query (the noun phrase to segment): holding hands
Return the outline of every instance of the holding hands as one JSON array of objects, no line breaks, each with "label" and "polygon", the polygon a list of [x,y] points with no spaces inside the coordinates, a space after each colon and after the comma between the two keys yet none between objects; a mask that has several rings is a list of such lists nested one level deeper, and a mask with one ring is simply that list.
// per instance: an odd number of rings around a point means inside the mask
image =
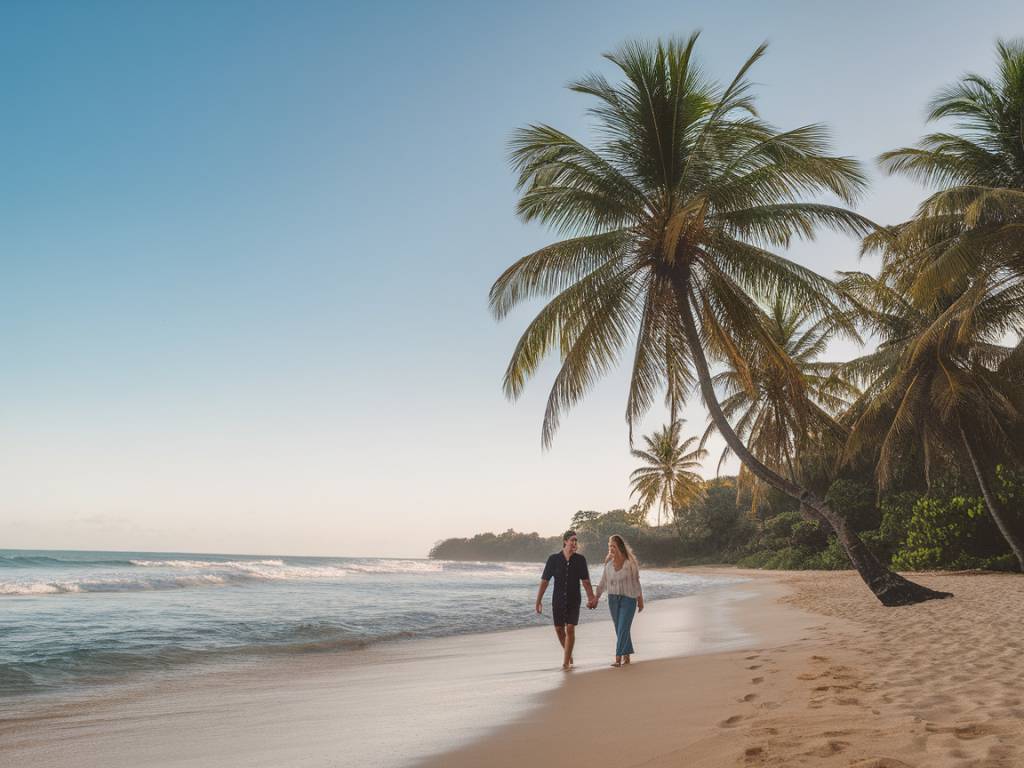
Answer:
[{"label": "holding hands", "polygon": [[596,596],[593,596],[588,599],[587,604],[588,609],[595,609],[600,599]]}]

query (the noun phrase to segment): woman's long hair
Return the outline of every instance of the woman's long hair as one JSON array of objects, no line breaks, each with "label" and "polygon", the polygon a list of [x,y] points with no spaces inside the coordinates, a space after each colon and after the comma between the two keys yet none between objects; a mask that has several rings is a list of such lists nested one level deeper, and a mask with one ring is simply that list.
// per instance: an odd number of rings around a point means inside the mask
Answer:
[{"label": "woman's long hair", "polygon": [[[613,534],[609,539],[615,546],[623,556],[627,560],[631,561],[634,565],[638,567],[638,562],[632,549],[619,534]],[[607,562],[611,557],[610,553],[606,557],[605,562]]]}]

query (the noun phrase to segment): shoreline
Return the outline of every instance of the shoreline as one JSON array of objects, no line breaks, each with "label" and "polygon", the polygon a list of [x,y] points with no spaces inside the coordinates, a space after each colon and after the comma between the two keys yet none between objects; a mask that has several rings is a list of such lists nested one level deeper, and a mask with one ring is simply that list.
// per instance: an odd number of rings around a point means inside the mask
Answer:
[{"label": "shoreline", "polygon": [[[98,696],[50,700],[45,706],[27,706],[0,721],[0,752],[26,768],[76,766],[147,766],[163,768],[190,766],[357,766],[389,768],[412,764],[424,757],[482,738],[512,717],[531,709],[542,694],[572,677],[603,667],[613,634],[604,603],[591,621],[581,626],[576,656],[578,671],[567,676],[559,670],[560,652],[550,625],[502,631],[379,643],[356,652],[312,654],[241,663],[117,687]],[[732,619],[741,584],[723,583],[684,597],[653,600],[637,623],[638,659],[733,647],[748,641],[742,628]]]},{"label": "shoreline", "polygon": [[629,669],[606,669],[572,679],[571,684],[548,694],[525,715],[484,739],[419,764],[420,768],[531,765],[562,753],[585,765],[716,768],[743,766],[866,768],[1016,768],[1024,763],[1024,698],[1017,690],[1024,668],[1024,643],[1018,639],[1019,617],[1024,614],[1024,577],[1010,574],[913,574],[915,581],[956,593],[953,599],[900,608],[882,608],[853,572],[757,572],[748,575],[772,591],[745,620],[770,630],[766,640],[750,650],[642,662]]},{"label": "shoreline", "polygon": [[121,690],[100,700],[73,701],[0,721],[0,750],[11,763],[31,768],[185,768],[356,767],[360,768],[526,766],[560,756],[595,765],[708,768],[818,766],[826,768],[1012,768],[1024,764],[1024,700],[1016,682],[1024,675],[1024,642],[1018,639],[1019,619],[1024,613],[1024,577],[1012,574],[913,574],[915,581],[956,594],[953,599],[900,608],[882,608],[852,572],[767,572],[703,566],[681,570],[690,574],[748,579],[683,597],[654,601],[634,625],[638,654],[630,668],[608,669],[613,634],[608,619],[582,625],[577,643],[577,671],[563,674],[553,631],[542,627],[383,644],[352,654],[320,654],[243,665]]},{"label": "shoreline", "polygon": [[[543,762],[545,757],[571,750],[573,761],[595,765],[677,765],[684,756],[688,766],[693,756],[673,749],[666,754],[663,733],[670,730],[685,745],[699,740],[706,720],[729,720],[730,714],[716,714],[736,704],[733,691],[746,685],[749,691],[741,696],[748,704],[758,699],[757,686],[767,682],[760,661],[765,649],[798,645],[823,629],[821,618],[782,601],[792,594],[780,573],[742,570],[729,566],[702,566],[665,569],[696,575],[725,575],[745,579],[729,588],[736,600],[722,609],[733,613],[744,639],[730,648],[700,652],[684,651],[674,656],[651,659],[641,657],[627,668],[613,669],[606,665],[565,676],[564,684],[542,695],[534,706],[506,725],[475,742],[416,762],[416,768],[471,768],[482,765],[511,768]],[[621,695],[628,711],[608,719],[608,703]],[[624,719],[630,723],[628,735],[615,725]],[[666,678],[682,681],[679,686],[665,684]],[[678,706],[694,695],[692,706]],[[576,734],[569,742],[566,733]]]}]

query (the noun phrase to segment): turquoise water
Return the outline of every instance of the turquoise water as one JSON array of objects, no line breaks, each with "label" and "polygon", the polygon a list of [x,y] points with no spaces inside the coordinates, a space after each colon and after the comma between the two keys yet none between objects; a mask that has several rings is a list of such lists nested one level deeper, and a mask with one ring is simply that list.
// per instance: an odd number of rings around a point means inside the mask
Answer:
[{"label": "turquoise water", "polygon": [[[501,630],[548,623],[550,619],[533,613],[533,601],[543,563],[474,563],[409,559],[290,557],[162,553],[0,550],[0,697],[9,698],[116,682],[142,674],[172,673],[215,661],[248,660],[275,655],[353,650],[386,640]],[[649,570],[643,573],[647,600],[692,594],[720,580]],[[583,621],[594,618],[584,610]]]}]

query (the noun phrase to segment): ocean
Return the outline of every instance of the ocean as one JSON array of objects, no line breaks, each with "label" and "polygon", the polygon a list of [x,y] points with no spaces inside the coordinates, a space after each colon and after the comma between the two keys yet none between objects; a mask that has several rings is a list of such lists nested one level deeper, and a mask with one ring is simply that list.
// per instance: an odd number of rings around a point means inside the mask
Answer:
[{"label": "ocean", "polygon": [[[532,606],[543,563],[452,562],[417,559],[256,556],[170,553],[0,550],[0,703],[8,705],[37,694],[79,692],[148,675],[175,674],[205,664],[257,660],[278,655],[353,651],[386,641],[487,632],[549,624],[550,616],[536,616]],[[644,591],[648,601],[688,595],[730,579],[643,570]],[[604,612],[583,611],[583,622],[606,617]]]}]

